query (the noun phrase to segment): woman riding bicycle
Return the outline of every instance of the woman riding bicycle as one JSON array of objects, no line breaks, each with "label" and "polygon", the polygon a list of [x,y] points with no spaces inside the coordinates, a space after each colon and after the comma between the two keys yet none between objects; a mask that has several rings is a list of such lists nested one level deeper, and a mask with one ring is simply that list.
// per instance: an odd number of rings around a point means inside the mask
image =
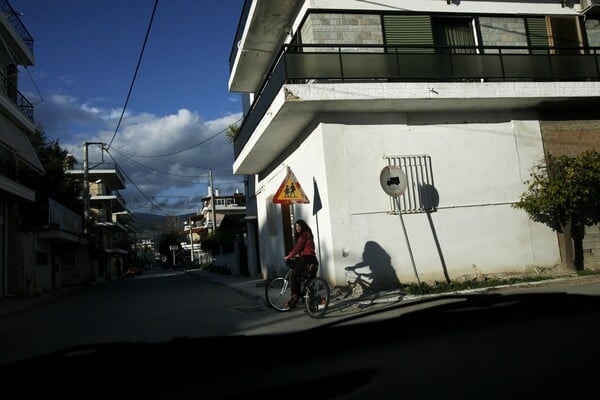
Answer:
[{"label": "woman riding bicycle", "polygon": [[294,248],[283,258],[286,262],[296,256],[299,256],[294,263],[290,279],[291,281],[292,297],[287,305],[291,308],[295,307],[301,296],[301,281],[302,277],[314,272],[318,265],[318,261],[316,257],[314,238],[311,229],[304,220],[298,219],[295,224],[295,229],[297,233],[297,242]]}]

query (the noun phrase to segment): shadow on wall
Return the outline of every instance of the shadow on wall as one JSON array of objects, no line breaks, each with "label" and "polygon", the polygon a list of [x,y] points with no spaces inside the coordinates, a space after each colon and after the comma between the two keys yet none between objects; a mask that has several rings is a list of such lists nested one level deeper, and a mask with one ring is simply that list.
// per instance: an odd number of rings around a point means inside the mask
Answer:
[{"label": "shadow on wall", "polygon": [[367,241],[362,254],[362,261],[352,266],[346,267],[346,271],[351,271],[355,276],[351,282],[347,282],[351,285],[360,284],[366,290],[395,290],[400,288],[401,284],[391,263],[391,257],[377,242],[371,241]]},{"label": "shadow on wall", "polygon": [[423,206],[426,211],[428,220],[436,247],[445,279],[447,283],[451,282],[448,272],[447,267],[441,246],[431,215],[431,213],[436,211],[439,205],[439,194],[437,190],[433,185],[426,184],[419,187],[420,193],[423,200]]}]

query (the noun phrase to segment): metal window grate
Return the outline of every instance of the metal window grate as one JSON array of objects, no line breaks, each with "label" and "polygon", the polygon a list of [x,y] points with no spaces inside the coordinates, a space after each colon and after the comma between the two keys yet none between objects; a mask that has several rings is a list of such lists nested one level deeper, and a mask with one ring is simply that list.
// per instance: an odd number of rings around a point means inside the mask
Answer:
[{"label": "metal window grate", "polygon": [[407,179],[407,188],[403,195],[399,197],[397,202],[392,196],[390,199],[391,212],[394,214],[403,213],[414,213],[431,212],[436,210],[439,202],[439,198],[434,187],[431,157],[426,155],[415,155],[407,156],[398,155],[396,156],[385,156],[388,165],[399,166],[406,175]]}]

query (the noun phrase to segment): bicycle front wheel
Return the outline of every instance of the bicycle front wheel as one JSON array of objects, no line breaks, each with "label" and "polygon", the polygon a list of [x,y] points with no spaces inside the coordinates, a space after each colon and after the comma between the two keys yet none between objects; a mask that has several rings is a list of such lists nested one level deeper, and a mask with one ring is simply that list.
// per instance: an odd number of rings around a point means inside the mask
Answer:
[{"label": "bicycle front wheel", "polygon": [[288,280],[283,277],[275,277],[268,282],[265,288],[265,294],[267,305],[280,312],[287,311],[290,309],[287,304],[291,298],[291,288]]},{"label": "bicycle front wheel", "polygon": [[326,313],[330,299],[330,290],[326,281],[319,277],[315,277],[306,284],[305,291],[305,308],[310,317],[317,318],[321,318]]}]

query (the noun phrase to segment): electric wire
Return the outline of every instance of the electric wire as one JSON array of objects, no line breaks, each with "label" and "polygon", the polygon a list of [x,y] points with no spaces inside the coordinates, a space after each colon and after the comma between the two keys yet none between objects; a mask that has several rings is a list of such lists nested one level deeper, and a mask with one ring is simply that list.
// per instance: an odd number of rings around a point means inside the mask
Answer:
[{"label": "electric wire", "polygon": [[[132,157],[144,157],[142,156],[133,156],[129,153],[121,150],[113,146],[111,150],[118,153],[123,157],[139,165],[156,171],[164,174],[169,175],[184,177],[194,177],[189,175],[178,175],[170,174],[166,172],[148,166],[138,161],[133,159]],[[179,166],[203,170],[211,171],[218,171],[226,173],[230,173],[232,171],[229,169],[223,169],[215,168],[193,164],[188,164],[180,162],[176,162]],[[172,161],[164,160],[155,160],[155,162],[166,163],[170,166],[174,165]],[[197,176],[208,176],[208,173],[204,174],[200,174]]]},{"label": "electric wire", "polygon": [[[133,159],[123,154],[120,155],[125,158],[129,161],[139,166],[166,176],[171,176],[183,178],[191,178],[204,177],[208,177],[209,175],[208,173],[204,174],[188,175],[183,175],[173,174],[166,172],[160,170],[149,166]],[[197,184],[198,183],[202,183],[204,182],[188,181],[181,181],[181,182]],[[111,150],[120,152],[114,148]]]},{"label": "electric wire", "polygon": [[29,101],[33,104],[31,105],[37,105],[43,102],[45,100],[44,99],[39,88],[32,75],[30,70],[25,66],[24,69],[27,73],[34,88],[39,98],[39,100],[35,102],[34,102]]},{"label": "electric wire", "polygon": [[110,148],[116,136],[122,121],[130,98],[133,88],[140,66],[141,62],[147,42],[154,18],[158,4],[158,0],[155,0],[153,9],[144,40],[142,47],[135,70],[123,108],[113,135],[108,145],[107,149]]},{"label": "electric wire", "polygon": [[[126,173],[122,168],[120,168],[121,172],[144,198],[149,201],[152,206],[159,211],[165,215],[167,215],[165,211],[161,208],[149,197],[140,189]],[[115,165],[119,166],[118,162],[117,162],[113,156],[108,150],[108,148],[105,148],[106,153],[110,156],[113,161],[114,161]]]},{"label": "electric wire", "polygon": [[[144,155],[126,152],[127,151],[120,150],[121,153],[130,156],[134,157],[147,158],[157,158],[166,157],[178,154],[195,148],[213,139],[223,133],[228,129],[228,127],[219,131],[205,139],[199,142],[185,148],[168,153],[155,155]],[[244,118],[239,118],[234,124],[238,123]]]}]

